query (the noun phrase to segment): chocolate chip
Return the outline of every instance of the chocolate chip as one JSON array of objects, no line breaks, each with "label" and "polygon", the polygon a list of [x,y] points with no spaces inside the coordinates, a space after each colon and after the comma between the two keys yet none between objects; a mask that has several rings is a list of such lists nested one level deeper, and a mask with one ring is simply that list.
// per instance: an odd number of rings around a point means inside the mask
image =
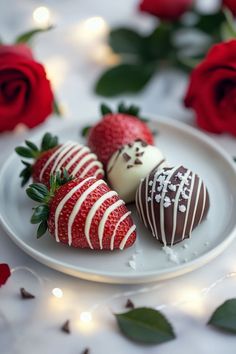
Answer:
[{"label": "chocolate chip", "polygon": [[70,321],[68,320],[62,325],[61,329],[62,331],[68,334],[70,334],[71,330],[70,332]]},{"label": "chocolate chip", "polygon": [[122,153],[124,154],[122,155],[125,161],[128,162],[131,158],[131,156],[126,153]]},{"label": "chocolate chip", "polygon": [[144,151],[142,152],[136,153],[136,157],[140,157],[144,155],[145,152]]},{"label": "chocolate chip", "polygon": [[145,141],[142,140],[141,143],[142,146],[145,147],[148,145]]},{"label": "chocolate chip", "polygon": [[136,158],[134,162],[135,165],[142,165],[143,164],[141,160],[138,158]]},{"label": "chocolate chip", "polygon": [[129,169],[133,167],[133,165],[127,165],[127,169]]},{"label": "chocolate chip", "polygon": [[136,147],[136,151],[138,152],[139,151],[139,147]]},{"label": "chocolate chip", "polygon": [[23,288],[20,288],[20,292],[22,299],[34,299],[35,297],[35,296],[27,291]]},{"label": "chocolate chip", "polygon": [[129,143],[128,146],[129,147],[131,148],[133,145],[132,143]]},{"label": "chocolate chip", "polygon": [[129,299],[128,299],[126,304],[125,307],[127,308],[134,309],[135,307],[133,302]]},{"label": "chocolate chip", "polygon": [[89,348],[85,348],[81,354],[89,354],[90,353],[90,349]]}]

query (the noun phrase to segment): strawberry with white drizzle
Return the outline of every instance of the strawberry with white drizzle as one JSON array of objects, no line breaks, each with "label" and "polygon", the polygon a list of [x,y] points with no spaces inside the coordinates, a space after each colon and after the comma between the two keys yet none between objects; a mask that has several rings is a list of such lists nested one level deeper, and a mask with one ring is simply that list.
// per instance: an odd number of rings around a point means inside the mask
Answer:
[{"label": "strawberry with white drizzle", "polygon": [[30,158],[34,160],[32,164],[25,161],[21,162],[26,166],[19,176],[22,178],[22,186],[27,183],[31,176],[32,176],[34,182],[39,182],[44,184],[49,187],[50,175],[59,171],[66,169],[71,176],[76,177],[80,177],[82,178],[90,176],[94,176],[98,178],[103,178],[104,174],[102,163],[98,161],[97,156],[91,152],[89,148],[78,143],[77,142],[69,141],[63,144],[59,144],[57,136],[53,136],[49,133],[47,133],[43,136],[40,148],[39,148],[33,143],[26,140],[26,147],[17,147],[15,150],[19,155],[25,158]]},{"label": "strawberry with white drizzle", "polygon": [[39,237],[43,235],[48,228],[50,234],[55,237],[56,241],[78,248],[88,248],[96,250],[106,250],[123,249],[129,247],[135,242],[136,236],[136,228],[126,207],[124,202],[120,199],[115,191],[110,190],[105,182],[94,177],[78,178],[68,181],[67,174],[64,170],[64,176],[62,179],[59,174],[51,177],[51,186],[49,191],[45,185],[39,183],[31,184],[26,191],[30,198],[41,203],[40,205],[35,208],[31,221],[33,224],[40,223],[37,235]]}]

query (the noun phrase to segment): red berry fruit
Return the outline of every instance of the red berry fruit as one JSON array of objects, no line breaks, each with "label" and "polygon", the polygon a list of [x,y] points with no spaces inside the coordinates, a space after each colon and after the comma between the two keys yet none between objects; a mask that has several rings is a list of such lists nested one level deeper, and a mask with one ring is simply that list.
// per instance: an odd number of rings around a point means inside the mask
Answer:
[{"label": "red berry fruit", "polygon": [[88,137],[88,145],[91,149],[98,157],[99,160],[106,166],[112,154],[126,144],[131,143],[138,139],[144,140],[147,144],[153,144],[153,135],[147,124],[138,117],[139,110],[136,106],[126,107],[120,104],[118,113],[113,113],[108,107],[103,105],[102,108],[102,113],[105,114],[99,122],[89,130]]},{"label": "red berry fruit", "polygon": [[117,193],[111,190],[103,180],[94,178],[96,177],[79,178],[66,182],[66,171],[62,182],[59,174],[55,175],[51,178],[51,187],[50,192],[43,184],[32,184],[26,191],[29,197],[34,200],[41,202],[39,206],[35,208],[34,213],[31,219],[31,223],[40,223],[38,230],[38,237],[42,236],[48,228],[50,234],[59,242],[78,248],[88,248],[96,250],[105,250],[124,249],[134,244],[136,237],[136,228],[126,207],[124,202],[118,197]]},{"label": "red berry fruit", "polygon": [[34,182],[39,182],[45,184],[48,188],[49,186],[50,175],[59,171],[66,169],[69,174],[75,177],[80,177],[82,178],[90,176],[94,176],[101,179],[104,175],[102,164],[98,160],[96,155],[91,152],[89,148],[75,142],[69,141],[64,144],[59,144],[57,137],[53,136],[49,133],[46,133],[42,140],[41,146],[39,149],[34,143],[27,141],[25,142],[28,147],[17,147],[15,150],[21,157],[34,159],[32,164],[25,161],[22,161],[26,168],[21,172],[20,176],[22,179],[22,185],[26,184],[30,177],[32,176]]}]

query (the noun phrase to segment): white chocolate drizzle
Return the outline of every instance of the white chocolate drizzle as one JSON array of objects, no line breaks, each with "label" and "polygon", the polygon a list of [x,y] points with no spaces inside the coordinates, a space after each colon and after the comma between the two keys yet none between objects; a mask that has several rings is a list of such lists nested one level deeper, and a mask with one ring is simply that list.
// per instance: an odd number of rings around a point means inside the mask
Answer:
[{"label": "white chocolate drizzle", "polygon": [[[186,182],[187,181],[183,178],[180,184],[177,192],[175,198],[174,206],[173,211],[173,225],[171,241],[171,246],[173,245],[175,236],[177,222],[178,210],[179,201],[181,193]],[[189,169],[185,174],[185,177],[188,178],[191,172]]]},{"label": "white chocolate drizzle", "polygon": [[101,220],[100,221],[98,229],[98,237],[99,239],[100,249],[103,249],[103,245],[102,244],[104,232],[105,225],[111,213],[120,206],[125,204],[123,200],[119,200],[117,201],[107,208]]},{"label": "white chocolate drizzle", "polygon": [[[76,217],[81,207],[81,206],[91,192],[95,190],[98,186],[106,183],[102,180],[98,180],[93,184],[85,191],[84,192],[77,201],[70,215],[68,223],[68,244],[71,245],[72,241],[72,227]],[[88,243],[90,248],[93,249],[93,247],[91,243],[90,237],[86,237],[86,239]]]},{"label": "white chocolate drizzle", "polygon": [[94,167],[96,166],[100,168],[102,167],[102,165],[99,161],[95,160],[91,160],[91,161],[84,170],[81,174],[80,176],[81,178],[85,177],[88,172]]},{"label": "white chocolate drizzle", "polygon": [[88,178],[84,180],[73,188],[69,193],[65,195],[65,197],[61,200],[56,209],[55,214],[55,238],[57,242],[60,242],[58,232],[58,226],[59,218],[60,214],[64,207],[66,203],[82,186],[90,180],[94,178],[92,177],[88,177]]},{"label": "white chocolate drizzle", "polygon": [[70,142],[69,142],[64,145],[65,147],[58,155],[55,160],[50,172],[50,174],[53,174],[59,164],[59,163],[64,156],[66,157],[66,160],[70,154],[70,153],[68,154],[72,148],[75,144],[76,143]]},{"label": "white chocolate drizzle", "polygon": [[94,216],[99,209],[106,200],[113,197],[117,195],[118,194],[114,191],[109,191],[100,197],[94,204],[90,210],[86,218],[84,233],[85,232],[86,239],[89,239],[90,236],[89,235],[90,229],[92,222]]},{"label": "white chocolate drizzle", "polygon": [[119,248],[120,248],[122,251],[127,242],[129,238],[136,229],[136,227],[134,224],[128,231],[120,244]]},{"label": "white chocolate drizzle", "polygon": [[[70,148],[68,152],[67,150],[67,152],[64,156],[56,166],[55,169],[56,171],[60,171],[60,170],[63,165],[72,154],[74,154],[74,152],[78,149],[78,145],[76,142],[74,145],[73,143],[71,150]],[[53,173],[54,172],[52,168],[51,173]],[[79,147],[80,148],[81,148],[80,144]]]},{"label": "white chocolate drizzle", "polygon": [[86,146],[85,146],[81,148],[81,146],[79,146],[79,150],[78,151],[68,163],[65,167],[65,168],[68,172],[70,168],[79,160],[81,156],[87,152],[90,152],[90,149]]},{"label": "white chocolate drizzle", "polygon": [[115,227],[111,238],[110,249],[113,250],[114,248],[114,242],[117,230],[119,226],[131,213],[129,210],[128,212],[123,215],[118,222]]},{"label": "white chocolate drizzle", "polygon": [[83,167],[88,161],[96,159],[96,155],[94,154],[88,154],[84,156],[75,167],[72,171],[71,174],[73,176],[75,176],[78,172],[78,171],[82,169]]},{"label": "white chocolate drizzle", "polygon": [[41,182],[42,180],[42,178],[45,171],[50,164],[61,152],[62,151],[64,150],[65,146],[66,145],[63,145],[61,146],[57,149],[56,150],[50,157],[46,162],[40,173],[39,179],[40,179]]},{"label": "white chocolate drizzle", "polygon": [[[85,164],[89,162],[89,164],[85,168],[81,175],[77,176],[82,178],[86,176],[86,174],[94,167],[98,167],[93,175],[97,177],[100,173],[104,177],[104,173],[102,164],[97,160],[97,156],[91,152],[89,148],[81,145],[75,142],[71,142],[69,141],[58,148],[50,157],[46,162],[41,171],[39,178],[41,182],[45,172],[49,165],[53,162],[53,165],[49,173],[52,174],[56,171],[60,171],[63,166],[68,172],[75,163],[76,165],[70,173],[72,176],[76,176],[79,171],[84,168]],[[64,166],[64,165],[68,159],[70,161]],[[77,160],[79,162],[76,164]]]},{"label": "white chocolate drizzle", "polygon": [[195,217],[198,205],[199,200],[200,192],[202,186],[202,182],[199,178],[198,183],[198,188],[196,198],[194,209],[193,216],[192,215],[192,219],[189,235],[190,237],[192,232],[194,221],[195,221]]},{"label": "white chocolate drizzle", "polygon": [[[164,187],[162,191],[160,206],[160,223],[161,235],[162,241],[164,245],[165,247],[167,243],[166,240],[165,228],[164,221],[164,197],[166,193],[166,188]],[[169,171],[169,175],[167,177],[165,181],[165,185],[167,186],[169,182],[175,173],[179,168],[178,166],[177,168],[173,168],[173,169]]]}]

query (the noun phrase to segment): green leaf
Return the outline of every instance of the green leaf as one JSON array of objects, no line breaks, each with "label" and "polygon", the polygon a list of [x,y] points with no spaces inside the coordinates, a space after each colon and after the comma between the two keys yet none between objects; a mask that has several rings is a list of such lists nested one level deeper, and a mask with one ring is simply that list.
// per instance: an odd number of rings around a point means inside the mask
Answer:
[{"label": "green leaf", "polygon": [[81,136],[83,137],[87,137],[89,132],[91,128],[91,126],[86,126],[82,128],[81,132]]},{"label": "green leaf", "polygon": [[37,230],[37,237],[38,239],[43,236],[46,232],[48,228],[47,221],[42,221],[39,226]]},{"label": "green leaf", "polygon": [[37,146],[32,142],[27,140],[25,140],[25,144],[32,150],[38,152],[39,151]]},{"label": "green leaf", "polygon": [[30,149],[25,147],[16,147],[15,150],[15,152],[19,155],[23,157],[30,158],[34,158],[35,156],[34,152]]},{"label": "green leaf", "polygon": [[167,320],[159,311],[149,308],[138,308],[122,314],[115,314],[117,321],[118,325],[123,334],[133,341],[142,342],[148,344],[159,344],[164,342],[169,341],[175,338],[175,334],[171,325]]},{"label": "green leaf", "polygon": [[16,44],[23,43],[27,43],[31,41],[35,34],[36,34],[48,31],[52,29],[53,27],[54,26],[49,26],[45,28],[36,28],[26,32],[18,36],[15,41]]},{"label": "green leaf", "polygon": [[109,43],[114,52],[121,54],[138,54],[142,52],[143,48],[143,41],[144,37],[142,36],[134,30],[133,30],[129,28],[117,28],[112,30],[111,30],[109,38]]},{"label": "green leaf", "polygon": [[34,212],[31,218],[31,223],[33,224],[37,224],[42,222],[43,221],[48,219],[49,213],[49,207],[46,205],[42,205],[44,204],[37,206],[34,210]]},{"label": "green leaf", "polygon": [[62,113],[61,111],[58,103],[55,97],[55,96],[54,94],[53,107],[53,112],[60,117],[61,115],[62,117]]},{"label": "green leaf", "polygon": [[33,188],[43,195],[44,197],[48,195],[49,193],[48,188],[46,187],[47,186],[41,183],[35,183],[33,184],[31,185],[32,188],[32,185],[34,186],[33,187]]},{"label": "green leaf", "polygon": [[194,26],[197,29],[201,31],[205,32],[209,35],[212,35],[219,31],[219,29],[221,26],[221,25],[225,20],[225,16],[223,12],[221,11],[213,14],[200,14],[198,13],[199,18],[197,22]]},{"label": "green leaf", "polygon": [[172,25],[167,23],[161,23],[150,35],[145,38],[145,57],[150,60],[157,59],[161,60],[160,59],[164,60],[168,59],[168,58],[173,51],[172,39],[173,29]]},{"label": "green leaf", "polygon": [[114,67],[102,74],[97,83],[95,89],[96,93],[100,95],[110,97],[126,93],[136,93],[143,89],[144,87],[151,78],[155,70],[154,65],[128,64],[121,64]]},{"label": "green leaf", "polygon": [[41,146],[41,150],[43,151],[47,151],[59,145],[57,136],[54,136],[50,133],[45,133],[45,134],[42,139]]},{"label": "green leaf", "polygon": [[38,184],[35,183],[33,184],[31,184],[26,190],[26,194],[27,192],[28,197],[35,201],[39,202],[43,202],[45,197],[45,195],[39,191],[38,192],[37,188],[34,186]]},{"label": "green leaf", "polygon": [[230,299],[223,303],[221,306],[217,308],[210,319],[208,323],[209,324],[220,329],[236,334],[236,299]]},{"label": "green leaf", "polygon": [[108,114],[113,113],[110,107],[107,105],[103,103],[102,103],[100,107],[101,114],[104,116],[104,115]]},{"label": "green leaf", "polygon": [[20,175],[19,175],[22,180],[21,183],[22,188],[29,180],[32,174],[32,165],[27,162],[22,160],[21,162],[26,166],[21,172]]}]

